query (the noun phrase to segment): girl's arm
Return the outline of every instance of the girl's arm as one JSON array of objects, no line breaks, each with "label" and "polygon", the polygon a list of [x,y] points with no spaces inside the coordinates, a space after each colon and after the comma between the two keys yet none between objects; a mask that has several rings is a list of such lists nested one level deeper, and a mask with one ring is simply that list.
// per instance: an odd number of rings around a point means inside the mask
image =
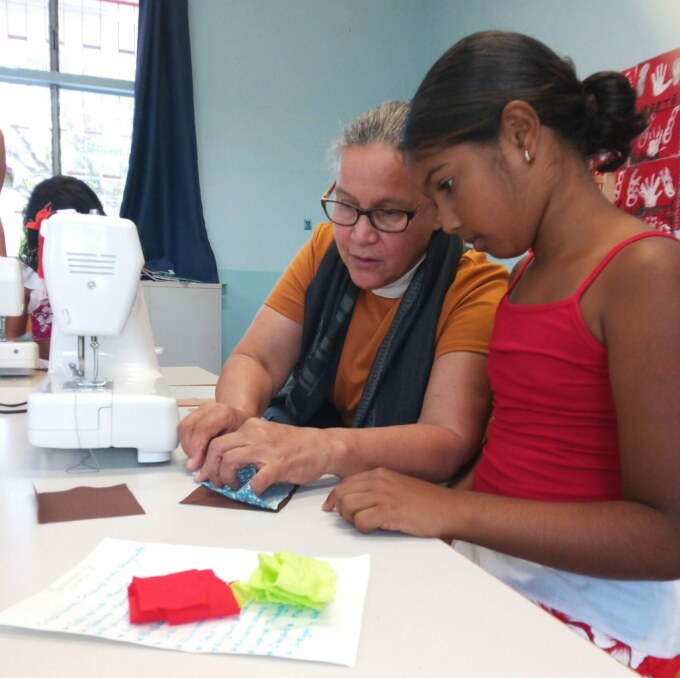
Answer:
[{"label": "girl's arm", "polygon": [[204,462],[211,440],[217,436],[238,429],[248,418],[260,416],[269,402],[273,394],[281,388],[299,355],[302,335],[302,326],[268,307],[263,305],[244,336],[224,364],[216,388],[216,402],[203,405],[180,422],[179,435],[181,445],[188,458],[187,466],[191,471],[199,468]]},{"label": "girl's arm", "polygon": [[328,503],[364,532],[380,528],[405,531],[417,535],[457,538],[532,561],[571,571],[612,578],[659,579],[680,578],[680,293],[680,245],[652,237],[620,252],[601,276],[602,284],[588,303],[596,301],[601,309],[600,328],[609,352],[609,370],[617,414],[624,501],[589,503],[538,502],[436,487],[386,471],[363,474],[342,482],[333,492]]}]

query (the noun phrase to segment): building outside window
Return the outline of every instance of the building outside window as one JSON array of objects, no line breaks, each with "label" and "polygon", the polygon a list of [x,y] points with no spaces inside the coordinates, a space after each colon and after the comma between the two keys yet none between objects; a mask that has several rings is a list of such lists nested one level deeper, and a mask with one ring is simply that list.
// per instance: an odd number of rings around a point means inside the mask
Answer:
[{"label": "building outside window", "polygon": [[4,132],[7,158],[7,175],[0,197],[0,215],[5,231],[8,255],[17,255],[23,225],[21,213],[33,187],[42,180],[56,174],[72,175],[88,183],[101,199],[107,214],[118,215],[127,173],[132,129],[139,0],[0,0],[0,129]]}]

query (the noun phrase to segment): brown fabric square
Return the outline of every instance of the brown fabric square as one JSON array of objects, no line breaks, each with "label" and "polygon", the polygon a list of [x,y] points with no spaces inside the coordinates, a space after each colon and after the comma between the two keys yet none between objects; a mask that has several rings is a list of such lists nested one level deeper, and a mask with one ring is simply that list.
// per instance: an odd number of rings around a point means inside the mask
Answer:
[{"label": "brown fabric square", "polygon": [[283,509],[288,503],[295,492],[298,486],[294,486],[287,497],[280,503],[276,510],[266,509],[262,507],[235,501],[228,498],[201,485],[194,490],[194,491],[179,503],[184,504],[189,504],[221,508],[230,508],[234,509],[263,511],[271,513],[277,513]]},{"label": "brown fabric square", "polygon": [[145,514],[143,509],[125,483],[102,488],[81,486],[64,491],[36,493],[38,504],[38,520],[40,524],[47,523],[88,519]]}]

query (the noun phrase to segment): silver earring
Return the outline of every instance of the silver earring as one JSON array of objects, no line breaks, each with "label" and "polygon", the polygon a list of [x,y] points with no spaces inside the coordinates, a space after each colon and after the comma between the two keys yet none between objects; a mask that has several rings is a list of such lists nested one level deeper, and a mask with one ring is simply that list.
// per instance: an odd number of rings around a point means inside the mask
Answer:
[{"label": "silver earring", "polygon": [[532,159],[528,149],[526,147],[523,152],[524,158],[527,163],[530,164],[532,163],[533,159]]}]

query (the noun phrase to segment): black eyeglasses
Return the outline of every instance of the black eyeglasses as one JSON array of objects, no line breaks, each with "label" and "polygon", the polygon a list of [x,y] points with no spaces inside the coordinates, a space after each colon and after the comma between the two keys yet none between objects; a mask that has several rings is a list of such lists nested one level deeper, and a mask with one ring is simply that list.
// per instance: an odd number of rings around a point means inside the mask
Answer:
[{"label": "black eyeglasses", "polygon": [[372,226],[377,230],[388,233],[397,233],[405,231],[411,221],[418,212],[418,208],[410,211],[406,210],[387,208],[362,209],[350,204],[328,198],[335,188],[334,181],[321,198],[321,205],[326,215],[331,222],[339,226],[353,227],[363,215],[367,216]]}]

